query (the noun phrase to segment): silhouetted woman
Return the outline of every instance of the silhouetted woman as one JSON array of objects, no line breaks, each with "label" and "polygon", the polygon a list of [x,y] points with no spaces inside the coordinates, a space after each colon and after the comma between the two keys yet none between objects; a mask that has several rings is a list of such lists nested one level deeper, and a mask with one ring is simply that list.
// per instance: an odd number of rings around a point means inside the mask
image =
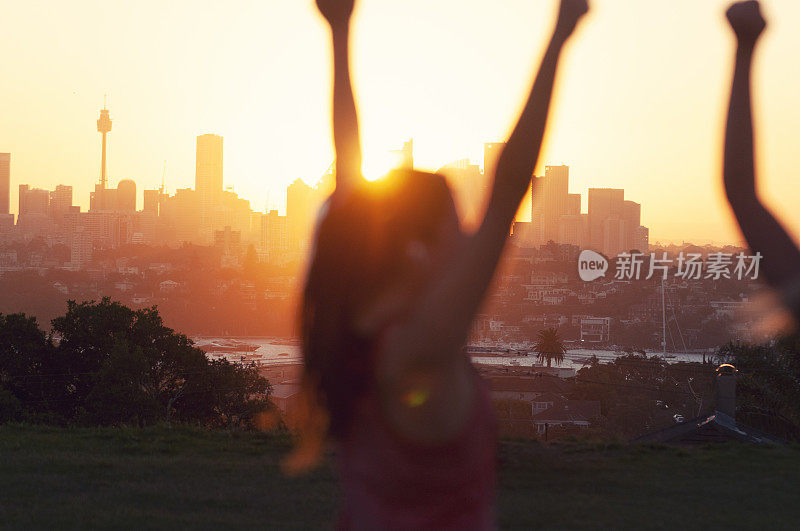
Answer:
[{"label": "silhouetted woman", "polygon": [[726,13],[737,39],[735,66],[726,131],[724,154],[724,184],[727,197],[743,234],[751,250],[760,253],[763,257],[761,268],[767,281],[778,293],[796,320],[800,320],[800,252],[787,232],[761,201],[756,188],[754,154],[754,140],[751,104],[751,71],[754,52],[760,36],[767,25],[761,14],[759,3],[755,1],[734,3]]},{"label": "silhouetted woman", "polygon": [[528,188],[537,161],[545,127],[558,60],[563,46],[588,8],[586,0],[562,0],[557,23],[524,111],[498,162],[488,208],[479,229],[472,235],[462,234],[450,190],[440,175],[411,171],[395,171],[373,184],[362,178],[358,121],[350,83],[348,59],[348,33],[354,0],[317,0],[317,5],[331,26],[334,55],[333,131],[337,162],[336,190],[321,211],[304,292],[302,324],[306,390],[311,390],[325,418],[315,417],[307,423],[304,443],[294,456],[302,459],[304,446],[313,450],[314,428],[319,442],[323,429],[336,445],[344,497],[340,529],[493,529],[495,445],[494,419],[487,389],[462,350],[474,316],[492,278],[516,211]]}]

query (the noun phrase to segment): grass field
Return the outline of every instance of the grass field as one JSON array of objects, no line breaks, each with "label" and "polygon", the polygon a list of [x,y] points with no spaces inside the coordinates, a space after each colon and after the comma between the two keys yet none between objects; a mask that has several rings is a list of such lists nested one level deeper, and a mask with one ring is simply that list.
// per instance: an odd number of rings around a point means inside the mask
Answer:
[{"label": "grass field", "polygon": [[[308,476],[289,480],[280,473],[279,461],[289,447],[286,438],[256,433],[210,432],[186,427],[137,429],[72,429],[8,425],[0,426],[0,528],[17,529],[180,529],[189,528],[256,529],[330,529],[339,497],[334,471],[327,465]],[[575,443],[552,445],[506,442],[501,444],[498,522],[501,529],[640,529],[797,528],[800,517],[800,447],[777,448],[730,445],[690,449]]]}]

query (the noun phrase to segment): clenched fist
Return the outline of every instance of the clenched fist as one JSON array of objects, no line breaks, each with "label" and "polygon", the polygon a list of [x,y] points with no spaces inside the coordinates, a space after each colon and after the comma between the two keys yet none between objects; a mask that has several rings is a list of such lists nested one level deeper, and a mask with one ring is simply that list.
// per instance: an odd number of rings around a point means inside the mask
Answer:
[{"label": "clenched fist", "polygon": [[348,22],[352,14],[354,8],[355,0],[316,0],[317,7],[321,13],[331,26],[344,24]]},{"label": "clenched fist", "polygon": [[589,11],[588,0],[561,0],[560,8],[556,25],[556,31],[566,37],[572,34],[581,18]]},{"label": "clenched fist", "polygon": [[766,27],[766,22],[761,13],[760,6],[758,1],[746,1],[733,4],[728,10],[726,14],[728,20],[732,28],[740,42],[751,43],[755,43]]}]

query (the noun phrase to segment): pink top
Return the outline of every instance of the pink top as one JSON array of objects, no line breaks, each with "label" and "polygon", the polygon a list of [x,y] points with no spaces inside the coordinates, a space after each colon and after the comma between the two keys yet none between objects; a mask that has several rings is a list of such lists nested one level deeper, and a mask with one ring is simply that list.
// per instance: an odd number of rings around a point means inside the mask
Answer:
[{"label": "pink top", "polygon": [[462,433],[446,444],[434,446],[422,445],[405,439],[388,425],[377,397],[371,392],[361,401],[349,435],[339,443],[339,461],[344,497],[344,508],[339,524],[339,530],[495,530],[494,518],[496,435],[494,416],[487,386],[473,368],[477,393],[473,412]]}]

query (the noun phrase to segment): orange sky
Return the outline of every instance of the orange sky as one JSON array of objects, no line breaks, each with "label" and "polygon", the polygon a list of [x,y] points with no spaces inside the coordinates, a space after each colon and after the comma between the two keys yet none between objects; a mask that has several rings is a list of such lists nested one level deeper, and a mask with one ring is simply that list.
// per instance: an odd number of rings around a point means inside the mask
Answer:
[{"label": "orange sky", "polygon": [[[168,190],[193,186],[195,135],[211,132],[225,136],[225,181],[260,210],[268,204],[283,208],[286,184],[299,177],[313,183],[332,162],[329,116],[329,54],[327,33],[310,0],[129,2],[89,0],[61,2],[28,0],[3,6],[0,151],[12,151],[12,204],[16,208],[16,187],[21,183],[50,188],[60,183],[74,185],[76,202],[87,207],[88,194],[99,174],[99,137],[94,126],[106,92],[115,124],[109,138],[109,173],[112,186],[125,177],[135,179],[140,189],[158,186],[166,158]],[[566,54],[542,164],[570,164],[571,191],[585,194],[588,187],[624,187],[628,198],[643,203],[643,222],[651,228],[651,240],[739,240],[720,192],[719,165],[723,123],[730,73],[732,40],[721,16],[726,2],[716,0],[655,2],[638,0],[593,0],[594,11]],[[386,151],[414,136],[417,166],[431,170],[464,156],[482,164],[482,142],[505,139],[526,93],[551,24],[555,0],[361,0],[354,27],[353,65],[362,120],[367,166],[376,166]],[[800,212],[792,206],[800,191],[797,183],[800,76],[800,1],[774,0],[763,3],[772,25],[760,51],[757,78],[759,104],[761,189],[792,230],[800,226]]]}]

